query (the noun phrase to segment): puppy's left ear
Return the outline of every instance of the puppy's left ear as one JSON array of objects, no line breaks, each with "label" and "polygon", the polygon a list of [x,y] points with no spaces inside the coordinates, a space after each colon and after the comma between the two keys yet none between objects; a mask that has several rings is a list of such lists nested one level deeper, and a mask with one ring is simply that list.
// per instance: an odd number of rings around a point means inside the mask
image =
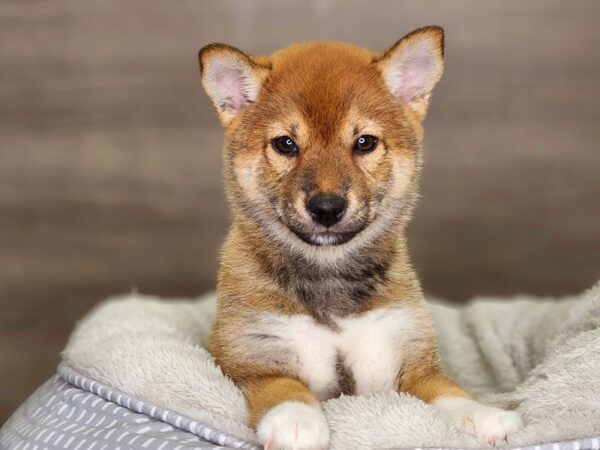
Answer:
[{"label": "puppy's left ear", "polygon": [[235,117],[245,108],[256,101],[263,84],[267,77],[270,70],[268,66],[259,63],[253,58],[234,47],[224,44],[217,43],[206,46],[200,50],[199,55],[200,68],[203,87],[210,98],[219,118],[224,126],[228,126]]},{"label": "puppy's left ear", "polygon": [[425,117],[433,88],[442,76],[444,64],[444,33],[442,28],[437,26],[430,26],[415,30],[401,39],[393,46],[383,53],[375,56],[373,62],[381,73],[388,88],[397,99],[408,106],[417,116],[422,121]]}]

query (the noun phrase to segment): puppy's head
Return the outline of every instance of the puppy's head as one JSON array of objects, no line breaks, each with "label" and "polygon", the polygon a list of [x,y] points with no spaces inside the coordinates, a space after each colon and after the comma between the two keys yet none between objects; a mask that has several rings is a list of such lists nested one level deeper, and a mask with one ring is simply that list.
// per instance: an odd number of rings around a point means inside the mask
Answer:
[{"label": "puppy's head", "polygon": [[225,168],[227,189],[235,217],[258,224],[264,232],[279,240],[304,249],[346,248],[363,244],[406,220],[414,200],[422,136],[421,122],[425,117],[431,93],[443,71],[443,30],[438,27],[426,27],[410,33],[385,52],[372,52],[348,44],[334,43],[311,43],[294,45],[267,57],[251,57],[228,45],[214,44],[205,47],[199,52],[202,82],[226,131]]}]

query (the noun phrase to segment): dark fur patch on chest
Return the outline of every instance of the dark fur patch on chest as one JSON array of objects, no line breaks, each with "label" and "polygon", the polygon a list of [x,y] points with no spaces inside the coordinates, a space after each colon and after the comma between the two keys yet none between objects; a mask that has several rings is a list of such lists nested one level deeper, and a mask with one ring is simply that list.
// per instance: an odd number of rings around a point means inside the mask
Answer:
[{"label": "dark fur patch on chest", "polygon": [[339,388],[339,392],[336,397],[342,394],[347,395],[353,395],[356,391],[356,383],[353,375],[350,369],[347,368],[343,359],[341,355],[338,353],[336,363],[336,370]]},{"label": "dark fur patch on chest", "polygon": [[364,251],[348,257],[343,263],[335,266],[324,266],[316,264],[300,255],[289,255],[283,258],[263,257],[261,261],[262,268],[276,279],[279,285],[294,298],[299,301],[314,318],[321,323],[336,327],[330,319],[331,315],[342,317],[361,311],[373,296],[381,284],[387,280],[387,274],[394,256],[394,248],[378,252]]}]

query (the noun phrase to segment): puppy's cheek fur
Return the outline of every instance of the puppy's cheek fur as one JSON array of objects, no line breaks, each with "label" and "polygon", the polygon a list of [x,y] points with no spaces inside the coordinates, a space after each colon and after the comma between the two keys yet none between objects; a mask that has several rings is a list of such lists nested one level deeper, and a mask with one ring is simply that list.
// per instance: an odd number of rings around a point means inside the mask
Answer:
[{"label": "puppy's cheek fur", "polygon": [[291,171],[295,166],[298,159],[294,156],[286,156],[278,154],[269,145],[264,149],[263,156],[268,166],[268,171],[270,176],[275,179],[280,179]]},{"label": "puppy's cheek fur", "polygon": [[349,191],[347,196],[348,204],[348,214],[352,222],[362,222],[371,218],[371,211],[372,211],[370,199],[370,195],[363,196],[359,196],[354,190]]},{"label": "puppy's cheek fur", "polygon": [[300,192],[296,194],[296,195],[294,200],[289,203],[290,212],[292,216],[297,216],[299,220],[309,222],[312,220],[306,208],[306,204],[307,198],[306,194],[304,192]]},{"label": "puppy's cheek fur", "polygon": [[244,195],[250,199],[258,200],[260,193],[258,182],[259,162],[259,157],[253,156],[255,157],[238,157],[234,163],[234,173],[236,181],[241,191],[243,191]]},{"label": "puppy's cheek fur", "polygon": [[380,177],[381,166],[383,165],[388,158],[382,145],[383,144],[379,144],[378,148],[371,153],[365,155],[359,156],[354,156],[355,164],[359,167],[361,171],[365,173],[369,178],[376,179]]},{"label": "puppy's cheek fur", "polygon": [[397,199],[404,198],[406,195],[409,187],[413,186],[414,177],[416,170],[416,162],[413,157],[402,156],[402,157],[394,159],[392,163],[391,173],[392,181],[389,191],[390,196]]},{"label": "puppy's cheek fur", "polygon": [[[264,157],[259,153],[247,155],[241,155],[234,158],[233,167],[233,173],[236,187],[233,198],[236,207],[243,211],[256,213],[260,210],[263,215],[268,214],[271,220],[276,220],[279,213],[279,201],[280,195],[278,183],[265,174],[265,170]],[[268,211],[273,211],[271,216]]]}]

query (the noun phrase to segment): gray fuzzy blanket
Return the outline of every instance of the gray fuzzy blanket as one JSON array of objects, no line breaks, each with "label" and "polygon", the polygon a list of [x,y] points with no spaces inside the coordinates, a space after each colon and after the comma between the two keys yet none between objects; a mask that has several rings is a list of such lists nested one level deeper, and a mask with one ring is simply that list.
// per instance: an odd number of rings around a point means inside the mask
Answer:
[{"label": "gray fuzzy blanket", "polygon": [[[443,357],[449,374],[482,402],[519,411],[525,424],[524,428],[499,445],[512,447],[600,436],[600,284],[580,295],[558,300],[521,297],[506,299],[481,298],[462,308],[453,308],[438,302],[431,305]],[[246,426],[247,416],[243,395],[221,372],[203,347],[215,310],[215,300],[213,294],[193,301],[166,301],[153,297],[132,294],[109,300],[96,308],[76,327],[63,354],[64,363],[80,374],[140,399],[152,402],[250,442],[258,442],[253,431]],[[403,394],[378,394],[367,397],[345,396],[327,401],[323,404],[331,429],[332,449],[443,447],[485,447],[485,443],[459,432],[440,411],[414,398]]]}]

